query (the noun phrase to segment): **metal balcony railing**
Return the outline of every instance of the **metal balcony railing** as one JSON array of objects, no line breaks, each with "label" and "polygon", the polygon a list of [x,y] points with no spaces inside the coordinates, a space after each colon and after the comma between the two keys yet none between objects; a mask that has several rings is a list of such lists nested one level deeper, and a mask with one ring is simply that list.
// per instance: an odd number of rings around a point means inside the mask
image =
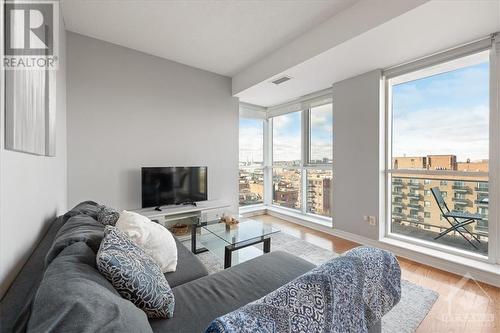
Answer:
[{"label": "metal balcony railing", "polygon": [[408,197],[413,199],[417,199],[421,200],[422,199],[422,195],[421,194],[413,193],[411,193],[411,192],[407,194]]},{"label": "metal balcony railing", "polygon": [[489,191],[489,186],[477,186],[474,188],[476,192],[483,193],[488,193]]},{"label": "metal balcony railing", "polygon": [[472,202],[470,200],[463,198],[461,198],[453,197],[452,200],[455,204],[465,206],[470,206]]},{"label": "metal balcony railing", "polygon": [[409,222],[415,222],[415,223],[423,221],[423,218],[419,216],[415,215],[410,215],[406,216],[405,220]]},{"label": "metal balcony railing", "polygon": [[406,215],[401,212],[392,212],[392,217],[395,218],[404,218],[405,216]]},{"label": "metal balcony railing", "polygon": [[487,207],[489,206],[489,202],[484,200],[484,198],[482,199],[478,199],[474,200],[474,203],[479,206],[483,207]]},{"label": "metal balcony railing", "polygon": [[463,185],[452,185],[452,189],[459,193],[470,193],[471,189],[469,186]]}]

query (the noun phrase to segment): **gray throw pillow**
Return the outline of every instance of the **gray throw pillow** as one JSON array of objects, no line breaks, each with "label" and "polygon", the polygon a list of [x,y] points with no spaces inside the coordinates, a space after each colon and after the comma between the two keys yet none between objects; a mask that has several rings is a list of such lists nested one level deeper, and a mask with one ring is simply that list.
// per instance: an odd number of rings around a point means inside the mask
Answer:
[{"label": "gray throw pillow", "polygon": [[111,283],[121,296],[129,300],[139,308],[143,310],[149,318],[171,318],[173,315],[175,302],[173,292],[170,287],[158,264],[146,253],[133,242],[127,235],[117,228],[112,226],[106,226],[104,233],[105,235],[96,257],[96,261],[98,269]]},{"label": "gray throw pillow", "polygon": [[103,205],[102,205],[98,208],[97,217],[97,221],[105,225],[110,225],[114,226],[118,220],[120,216],[120,212],[116,210],[113,208]]}]

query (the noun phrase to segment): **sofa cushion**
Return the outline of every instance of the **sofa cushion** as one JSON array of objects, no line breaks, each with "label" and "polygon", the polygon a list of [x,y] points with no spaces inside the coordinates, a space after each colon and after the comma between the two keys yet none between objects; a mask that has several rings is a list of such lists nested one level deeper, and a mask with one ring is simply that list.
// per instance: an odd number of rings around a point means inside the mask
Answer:
[{"label": "sofa cushion", "polygon": [[174,237],[176,243],[178,260],[177,261],[177,267],[175,272],[169,272],[164,274],[171,288],[178,286],[191,281],[208,275],[208,272],[205,266],[196,255],[195,255],[178,240],[177,237]]},{"label": "sofa cushion", "polygon": [[106,226],[105,231],[105,235],[96,257],[96,261],[98,269],[111,283],[120,295],[134,303],[137,307],[141,309],[151,318],[169,318],[173,316],[175,302],[174,295],[166,279],[162,273],[160,268],[153,258],[132,241],[127,235],[117,228],[112,226]]},{"label": "sofa cushion", "polygon": [[28,323],[28,332],[94,332],[98,331],[115,332],[151,332],[146,315],[129,301],[124,299],[115,291],[113,287],[97,270],[95,264],[95,254],[84,242],[77,242],[65,248],[59,255],[48,267],[33,302],[31,316]]},{"label": "sofa cushion", "polygon": [[166,320],[149,320],[154,332],[204,332],[212,320],[222,315],[232,311],[269,293],[315,267],[313,264],[285,252],[276,251],[258,257],[220,272],[183,284],[173,289],[177,305],[174,318]]},{"label": "sofa cushion", "polygon": [[0,303],[0,332],[25,332],[27,323],[30,314],[32,300],[42,279],[45,267],[44,260],[48,250],[49,250],[58,231],[64,223],[66,219],[63,215],[51,222],[48,230],[27,261],[5,294]]},{"label": "sofa cushion", "polygon": [[100,206],[98,203],[88,200],[90,201],[84,201],[80,203],[73,208],[65,214],[69,219],[69,217],[77,215],[82,214],[88,215],[96,219],[97,217],[98,210]]},{"label": "sofa cushion", "polygon": [[50,264],[55,257],[66,247],[76,242],[85,242],[96,254],[104,235],[104,228],[105,226],[97,222],[92,216],[84,214],[79,214],[70,217],[66,222],[59,230],[52,246],[48,252],[45,261],[46,266]]}]

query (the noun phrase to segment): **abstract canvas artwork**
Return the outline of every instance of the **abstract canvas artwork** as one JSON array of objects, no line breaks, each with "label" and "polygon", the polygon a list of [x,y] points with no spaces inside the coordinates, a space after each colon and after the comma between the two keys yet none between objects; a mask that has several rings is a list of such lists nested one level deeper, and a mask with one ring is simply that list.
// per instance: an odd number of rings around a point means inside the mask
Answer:
[{"label": "abstract canvas artwork", "polygon": [[40,69],[33,70],[9,70],[5,71],[5,149],[38,155],[49,156],[55,156],[55,83],[51,71]]}]

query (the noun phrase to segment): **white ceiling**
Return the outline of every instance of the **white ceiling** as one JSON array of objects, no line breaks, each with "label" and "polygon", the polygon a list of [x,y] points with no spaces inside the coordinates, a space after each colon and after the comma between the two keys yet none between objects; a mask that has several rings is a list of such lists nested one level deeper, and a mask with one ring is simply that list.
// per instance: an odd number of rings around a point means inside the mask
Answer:
[{"label": "white ceiling", "polygon": [[353,5],[358,0],[305,0],[283,1],[276,0],[246,1],[178,1],[132,0],[124,1],[108,0],[62,0],[63,14],[67,30],[127,47],[184,64],[227,76],[232,76],[268,54],[289,42],[332,16]]},{"label": "white ceiling", "polygon": [[[400,64],[483,37],[500,30],[500,0],[484,0],[438,1],[434,0],[420,5],[413,9],[321,53],[285,70],[280,69],[269,77],[270,70],[267,64],[267,74],[261,77],[258,83],[253,83],[246,89],[236,94],[241,101],[267,107],[286,102],[304,95],[330,87],[333,83],[376,69],[381,69]],[[283,75],[290,75],[293,79],[277,86],[269,81]],[[253,66],[252,76],[258,74],[258,66]],[[346,10],[343,14],[355,8],[354,6]],[[233,79],[233,90],[235,85],[236,75]],[[273,58],[273,53],[267,57]]]}]

